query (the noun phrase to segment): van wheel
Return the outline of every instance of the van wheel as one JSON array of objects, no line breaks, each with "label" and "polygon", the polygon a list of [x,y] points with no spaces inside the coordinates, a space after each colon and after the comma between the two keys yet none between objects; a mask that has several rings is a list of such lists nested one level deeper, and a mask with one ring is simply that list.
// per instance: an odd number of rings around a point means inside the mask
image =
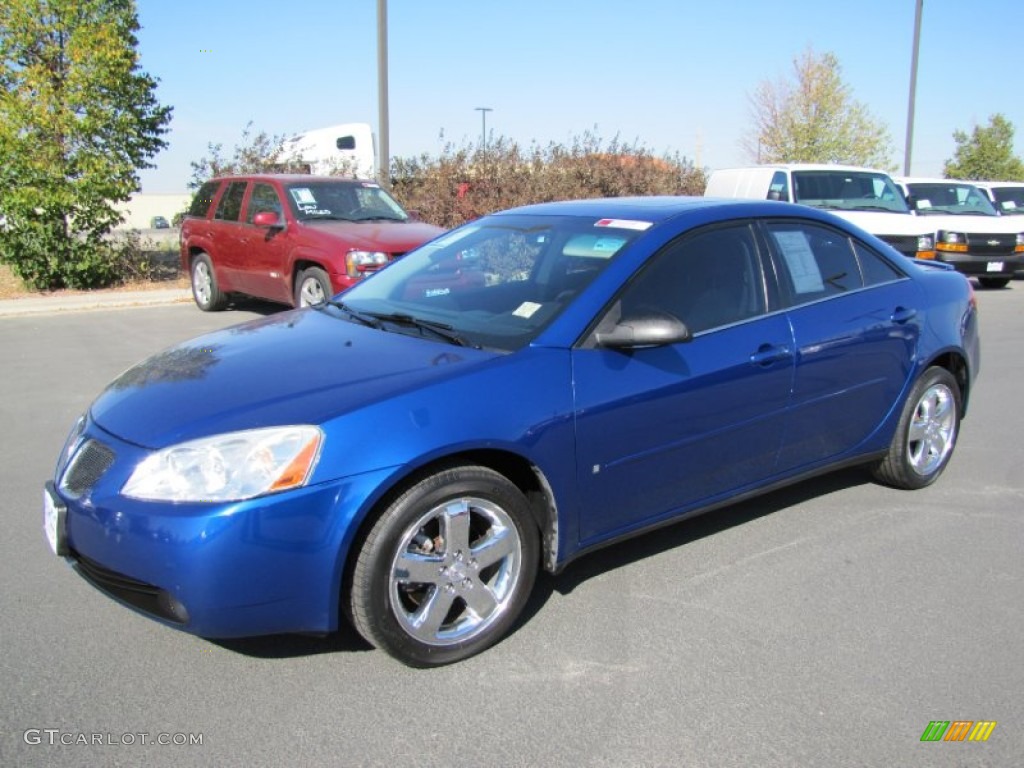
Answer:
[{"label": "van wheel", "polygon": [[981,277],[978,282],[985,288],[997,289],[1006,287],[1010,283],[1010,278],[1001,278]]},{"label": "van wheel", "polygon": [[328,275],[323,269],[316,267],[309,267],[299,273],[295,289],[294,303],[296,307],[318,306],[324,304],[332,294],[331,284]]},{"label": "van wheel", "polygon": [[195,302],[201,310],[209,312],[222,310],[227,302],[227,297],[219,289],[211,261],[206,253],[198,253],[193,260],[191,267],[191,287]]},{"label": "van wheel", "polygon": [[475,655],[500,640],[513,625],[525,605],[537,574],[540,547],[538,529],[523,493],[504,476],[486,467],[454,464],[422,477],[390,504],[372,527],[354,563],[348,607],[354,626],[366,640],[411,667],[441,666]]}]

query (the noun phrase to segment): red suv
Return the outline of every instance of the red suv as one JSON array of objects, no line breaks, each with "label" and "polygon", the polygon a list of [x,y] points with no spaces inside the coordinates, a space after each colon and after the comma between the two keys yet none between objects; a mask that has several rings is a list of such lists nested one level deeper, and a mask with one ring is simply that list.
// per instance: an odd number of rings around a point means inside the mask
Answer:
[{"label": "red suv", "polygon": [[201,186],[181,224],[180,245],[182,268],[189,272],[195,303],[204,311],[222,310],[230,294],[242,294],[297,306],[316,305],[444,231],[440,228],[413,220],[378,183],[333,177],[270,174],[216,178]]}]

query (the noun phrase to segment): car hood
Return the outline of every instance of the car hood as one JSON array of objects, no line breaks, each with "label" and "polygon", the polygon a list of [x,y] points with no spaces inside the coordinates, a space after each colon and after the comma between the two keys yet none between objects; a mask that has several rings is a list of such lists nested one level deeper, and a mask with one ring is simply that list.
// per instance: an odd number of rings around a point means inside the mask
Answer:
[{"label": "car hood", "polygon": [[917,218],[937,231],[946,230],[971,234],[1015,234],[1024,230],[1024,220],[1015,220],[1000,216],[987,216],[944,214],[918,214]]},{"label": "car hood", "polygon": [[443,233],[444,229],[421,222],[374,221],[356,222],[333,221],[324,221],[315,223],[304,222],[302,226],[312,232],[316,232],[333,240],[344,240],[350,247],[371,251],[383,251],[389,253],[404,253]]},{"label": "car hood", "polygon": [[115,379],[91,406],[91,417],[101,428],[123,440],[152,449],[218,433],[281,424],[321,424],[331,418],[462,371],[496,357],[494,353],[452,346],[444,343],[358,325],[342,320],[331,310],[306,309],[283,313],[210,334],[165,350],[132,367]]},{"label": "car hood", "polygon": [[934,228],[922,218],[909,213],[853,210],[835,210],[829,209],[830,212],[848,221],[877,236],[911,236],[934,235]]}]

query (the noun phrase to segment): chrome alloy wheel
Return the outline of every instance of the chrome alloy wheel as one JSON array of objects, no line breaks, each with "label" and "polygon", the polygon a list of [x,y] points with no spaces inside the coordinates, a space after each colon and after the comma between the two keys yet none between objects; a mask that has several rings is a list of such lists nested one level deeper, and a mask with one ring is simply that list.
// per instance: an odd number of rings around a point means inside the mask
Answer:
[{"label": "chrome alloy wheel", "polygon": [[926,476],[934,472],[943,462],[954,447],[958,422],[956,415],[957,403],[953,393],[944,383],[936,383],[924,391],[917,404],[909,426],[907,445],[907,459],[912,469],[920,475]]},{"label": "chrome alloy wheel", "polygon": [[210,304],[212,293],[213,281],[208,262],[200,260],[195,263],[192,272],[192,285],[194,293],[198,303],[203,306]]},{"label": "chrome alloy wheel", "polygon": [[402,629],[421,643],[433,646],[448,646],[467,641],[487,631],[506,611],[521,577],[523,544],[516,526],[507,512],[493,502],[481,498],[465,497],[438,505],[422,516],[403,533],[390,570],[389,587],[392,611]]},{"label": "chrome alloy wheel", "polygon": [[315,277],[307,277],[301,284],[299,295],[299,307],[318,306],[322,304],[326,301],[325,293],[321,284]]}]

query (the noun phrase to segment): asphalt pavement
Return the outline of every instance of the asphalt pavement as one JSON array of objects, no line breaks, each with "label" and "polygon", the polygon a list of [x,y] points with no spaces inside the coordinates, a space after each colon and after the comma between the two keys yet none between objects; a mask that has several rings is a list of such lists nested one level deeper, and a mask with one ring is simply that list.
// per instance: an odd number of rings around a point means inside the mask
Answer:
[{"label": "asphalt pavement", "polygon": [[[953,461],[937,485],[906,493],[874,484],[859,470],[842,471],[707,515],[584,557],[557,577],[542,576],[519,628],[492,650],[460,664],[426,672],[407,669],[344,631],[328,638],[278,637],[215,643],[168,629],[117,604],[91,587],[50,553],[42,533],[42,489],[74,417],[124,368],[170,344],[275,310],[260,307],[205,314],[185,302],[146,307],[120,295],[112,306],[0,316],[0,584],[0,766],[235,765],[452,766],[1018,766],[1024,753],[1024,474],[1021,466],[1019,392],[1024,376],[1024,283],[1004,290],[979,292],[984,364]],[[995,721],[986,742],[921,742],[933,721]]]}]

